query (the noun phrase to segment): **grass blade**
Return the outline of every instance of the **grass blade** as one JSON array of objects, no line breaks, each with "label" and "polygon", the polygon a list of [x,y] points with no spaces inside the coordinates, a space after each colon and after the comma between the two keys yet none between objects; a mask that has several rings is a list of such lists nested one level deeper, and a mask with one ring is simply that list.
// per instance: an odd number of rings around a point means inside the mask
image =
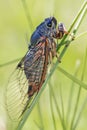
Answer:
[{"label": "grass blade", "polygon": [[86,84],[78,79],[74,76],[65,71],[63,68],[59,67],[58,66],[58,70],[61,72],[70,79],[77,84],[81,86],[85,89],[87,90],[87,84]]}]

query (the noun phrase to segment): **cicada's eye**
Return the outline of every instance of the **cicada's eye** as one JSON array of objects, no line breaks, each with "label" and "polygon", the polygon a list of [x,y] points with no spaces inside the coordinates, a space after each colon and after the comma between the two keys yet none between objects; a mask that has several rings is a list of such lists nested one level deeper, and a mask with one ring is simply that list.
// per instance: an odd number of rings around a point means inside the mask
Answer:
[{"label": "cicada's eye", "polygon": [[47,23],[47,27],[51,28],[52,26],[52,21],[50,21]]}]

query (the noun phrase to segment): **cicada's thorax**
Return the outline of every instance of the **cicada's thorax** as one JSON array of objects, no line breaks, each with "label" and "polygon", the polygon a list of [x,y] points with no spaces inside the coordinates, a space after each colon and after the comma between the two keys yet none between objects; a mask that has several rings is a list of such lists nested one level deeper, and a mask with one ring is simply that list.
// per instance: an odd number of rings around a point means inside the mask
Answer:
[{"label": "cicada's thorax", "polygon": [[39,91],[39,90],[44,82],[46,77],[48,65],[52,60],[55,55],[56,57],[56,45],[55,41],[51,38],[52,39],[46,38],[45,40],[41,40],[43,41],[37,44],[35,45],[37,46],[32,46],[26,56],[24,63],[25,74],[29,82],[28,93],[29,97],[33,96],[34,93]]}]

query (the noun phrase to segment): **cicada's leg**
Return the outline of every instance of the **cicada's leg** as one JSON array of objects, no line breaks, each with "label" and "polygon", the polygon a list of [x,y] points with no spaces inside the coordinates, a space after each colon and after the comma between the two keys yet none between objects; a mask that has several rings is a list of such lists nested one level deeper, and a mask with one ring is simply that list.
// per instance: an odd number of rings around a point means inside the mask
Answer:
[{"label": "cicada's leg", "polygon": [[59,53],[57,53],[56,48],[56,43],[54,41],[52,44],[52,49],[51,54],[52,52],[52,57],[56,57],[59,63],[61,63],[60,56],[59,58]]}]

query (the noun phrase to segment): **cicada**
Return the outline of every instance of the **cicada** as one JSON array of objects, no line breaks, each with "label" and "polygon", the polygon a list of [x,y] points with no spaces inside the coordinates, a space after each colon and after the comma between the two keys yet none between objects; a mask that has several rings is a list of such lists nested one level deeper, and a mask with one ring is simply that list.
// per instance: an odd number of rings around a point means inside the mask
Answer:
[{"label": "cicada", "polygon": [[66,32],[66,30],[63,24],[64,23],[61,23],[57,25],[57,21],[55,17],[51,17],[47,18],[38,26],[37,27],[33,34],[31,35],[30,42],[27,53],[26,54],[21,60],[18,64],[15,70],[12,74],[6,89],[6,107],[9,115],[11,119],[15,119],[15,120],[20,118],[26,110],[28,107],[28,110],[37,95],[44,82],[46,78],[48,67],[48,66],[52,61],[53,58],[58,56],[57,55],[56,49],[57,43],[56,45],[55,39],[61,39]]}]

